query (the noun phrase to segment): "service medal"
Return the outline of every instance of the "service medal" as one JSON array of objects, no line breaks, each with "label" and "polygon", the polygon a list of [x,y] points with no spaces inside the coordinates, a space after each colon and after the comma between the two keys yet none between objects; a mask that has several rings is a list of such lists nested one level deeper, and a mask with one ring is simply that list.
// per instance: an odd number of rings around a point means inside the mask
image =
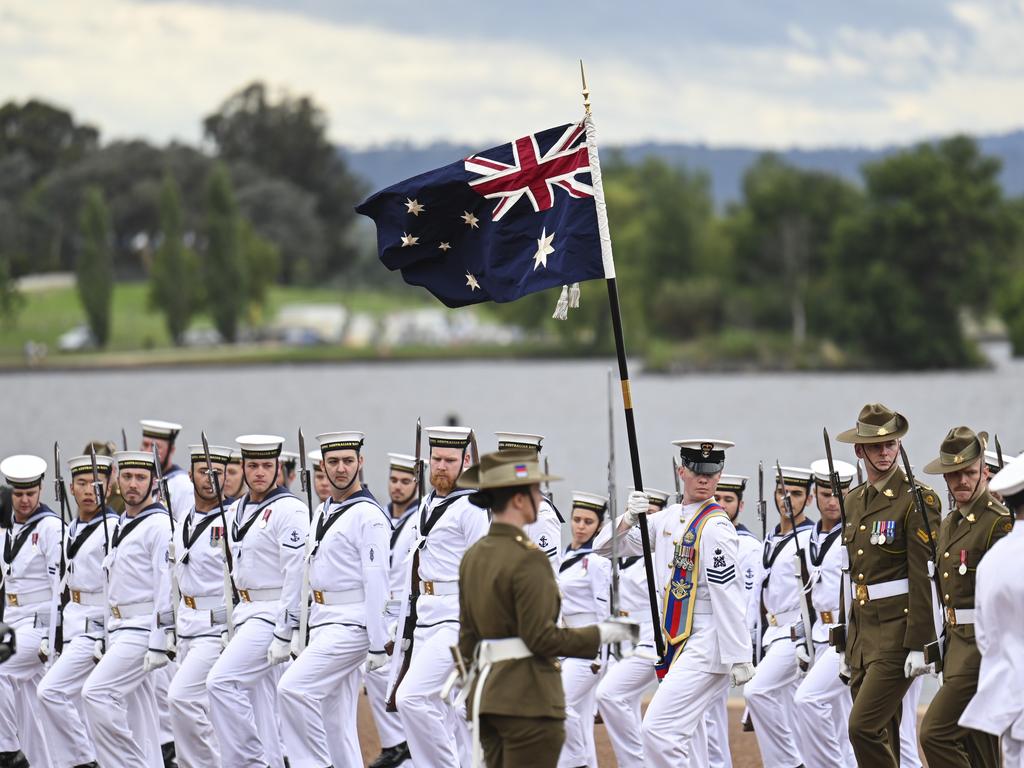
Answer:
[{"label": "service medal", "polygon": [[872,533],[871,537],[870,538],[870,544],[875,545],[879,543],[879,535],[876,533]]},{"label": "service medal", "polygon": [[878,536],[878,542],[876,542],[880,545],[884,545],[886,542],[886,537],[884,533],[880,533]]},{"label": "service medal", "polygon": [[961,563],[958,569],[959,574],[963,576],[967,573],[968,569],[966,565],[967,564]]}]

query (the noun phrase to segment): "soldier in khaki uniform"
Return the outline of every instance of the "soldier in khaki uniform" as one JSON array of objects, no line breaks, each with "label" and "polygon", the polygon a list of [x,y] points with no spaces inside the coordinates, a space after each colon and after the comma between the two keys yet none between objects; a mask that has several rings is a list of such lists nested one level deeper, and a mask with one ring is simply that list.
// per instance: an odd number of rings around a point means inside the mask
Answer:
[{"label": "soldier in khaki uniform", "polygon": [[980,562],[992,545],[1012,530],[1013,523],[1008,510],[992,497],[988,489],[988,473],[984,456],[987,434],[961,426],[949,431],[940,448],[939,456],[925,467],[924,473],[943,476],[956,506],[942,523],[937,536],[937,565],[945,609],[945,653],[942,667],[943,684],[932,701],[923,722],[921,734],[922,747],[930,768],[996,768],[999,764],[999,738],[986,733],[961,727],[958,720],[977,689],[981,655],[976,644],[974,627],[975,573]]},{"label": "soldier in khaki uniform", "polygon": [[899,463],[900,440],[910,429],[906,418],[881,404],[867,404],[861,410],[855,427],[836,436],[839,441],[854,444],[857,457],[864,461],[868,481],[852,490],[846,500],[846,529],[842,537],[846,547],[852,593],[844,596],[847,612],[847,638],[843,670],[849,673],[854,702],[850,717],[849,734],[858,765],[883,768],[898,767],[899,735],[902,701],[914,677],[930,671],[924,660],[924,648],[935,640],[928,567],[931,554],[928,530],[934,535],[938,529],[941,506],[936,492],[922,485],[929,518],[927,529],[916,507],[908,480]]},{"label": "soldier in khaki uniform", "polygon": [[[493,519],[489,532],[465,553],[459,568],[460,637],[458,647],[464,659],[473,659],[472,671],[462,680],[467,698],[467,716],[474,721],[474,742],[481,741],[487,767],[556,766],[564,737],[565,701],[557,656],[595,658],[602,643],[637,641],[638,626],[617,620],[573,629],[557,626],[560,604],[559,591],[547,557],[525,533],[523,528],[536,520],[541,501],[539,483],[559,479],[542,474],[534,451],[507,451],[483,455],[480,464],[468,469],[459,480],[459,486],[480,489],[470,499],[476,505],[491,508]],[[479,764],[479,750],[474,746],[474,765]]]}]

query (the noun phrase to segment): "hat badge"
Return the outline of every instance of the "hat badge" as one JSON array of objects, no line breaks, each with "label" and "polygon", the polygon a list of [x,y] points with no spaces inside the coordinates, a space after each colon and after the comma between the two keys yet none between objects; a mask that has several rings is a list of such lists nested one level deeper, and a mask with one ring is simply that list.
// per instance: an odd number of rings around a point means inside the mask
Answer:
[{"label": "hat badge", "polygon": [[957,454],[954,458],[954,464],[958,464],[963,462],[963,458],[962,455]]},{"label": "hat badge", "polygon": [[877,435],[880,436],[884,436],[888,434],[889,430],[884,427],[880,427],[877,431]]},{"label": "hat badge", "polygon": [[708,458],[714,447],[714,444],[709,442],[701,443],[700,450],[701,448],[701,454],[703,458]]}]

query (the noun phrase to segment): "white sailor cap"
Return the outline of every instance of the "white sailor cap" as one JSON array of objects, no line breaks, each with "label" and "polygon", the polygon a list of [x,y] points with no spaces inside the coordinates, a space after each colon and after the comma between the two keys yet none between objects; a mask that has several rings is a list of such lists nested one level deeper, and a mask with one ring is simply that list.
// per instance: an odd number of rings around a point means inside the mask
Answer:
[{"label": "white sailor cap", "polygon": [[365,436],[363,432],[357,431],[336,431],[317,435],[317,439],[320,445],[321,454],[326,455],[329,451],[341,450],[353,450],[358,453],[363,445]]},{"label": "white sailor cap", "polygon": [[155,461],[153,452],[149,451],[117,451],[113,457],[117,464],[119,470],[130,469],[143,469],[151,471],[155,471]]},{"label": "white sailor cap", "polygon": [[232,464],[237,463],[241,463],[242,459],[242,455],[241,450],[237,449],[232,449],[230,453],[229,463]]},{"label": "white sailor cap", "polygon": [[144,437],[154,438],[167,440],[173,442],[178,434],[182,430],[182,425],[165,421],[144,419],[139,422],[142,428],[142,433]]},{"label": "white sailor cap", "polygon": [[705,438],[699,439],[689,438],[672,441],[673,445],[679,448],[681,463],[695,473],[711,475],[723,471],[725,462],[725,450],[734,447],[735,443],[726,440]]},{"label": "white sailor cap", "polygon": [[393,453],[388,454],[390,470],[395,470],[403,472],[415,474],[417,462],[416,457],[405,454]]},{"label": "white sailor cap", "polygon": [[426,428],[428,443],[430,447],[465,449],[469,442],[472,432],[472,428],[464,427],[435,426]]},{"label": "white sailor cap", "polygon": [[608,497],[602,495],[579,491],[573,491],[572,498],[572,508],[578,508],[597,512],[601,517],[607,508],[608,502]]},{"label": "white sailor cap", "polygon": [[[649,487],[644,489],[643,493],[647,496],[648,503],[662,509],[667,506],[670,495],[670,493]],[[631,487],[628,492],[632,493],[636,489]]]},{"label": "white sailor cap", "polygon": [[48,467],[47,462],[39,456],[22,454],[5,458],[0,464],[0,472],[10,486],[16,489],[28,489],[40,486]]},{"label": "white sailor cap", "polygon": [[749,480],[749,476],[745,476],[730,474],[723,474],[720,479],[717,485],[717,490],[741,494],[745,491],[746,485]]},{"label": "white sailor cap", "polygon": [[496,432],[498,451],[513,450],[532,450],[539,453],[544,436],[535,434],[511,432]]},{"label": "white sailor cap", "polygon": [[[92,454],[73,457],[68,460],[68,467],[72,477],[81,474],[93,474],[93,467]],[[96,454],[96,467],[101,474],[110,475],[112,471],[113,461],[112,457],[100,454]]]},{"label": "white sailor cap", "polygon": [[1000,472],[989,481],[989,490],[1001,494],[1004,498],[1024,493],[1024,452],[1022,454],[1008,461]]},{"label": "white sailor cap", "polygon": [[[798,485],[808,487],[811,485],[814,474],[810,468],[789,466],[781,466],[782,478],[786,484]],[[778,481],[778,470],[772,473],[777,485]]]},{"label": "white sailor cap", "polygon": [[[225,464],[229,463],[233,451],[230,447],[215,445],[209,445],[210,462]],[[206,454],[204,446],[201,444],[196,445],[189,445],[188,447],[192,463],[201,462],[206,462]]]},{"label": "white sailor cap", "polygon": [[275,435],[255,434],[237,436],[235,441],[240,447],[242,459],[276,459],[280,457],[285,438]]},{"label": "white sailor cap", "polygon": [[[826,488],[831,488],[831,478],[827,459],[818,459],[811,463],[810,468],[815,483]],[[834,460],[833,464],[839,477],[840,486],[847,489],[851,484],[856,475],[856,468],[852,465],[846,462],[839,460]],[[786,468],[783,468],[784,474]]]},{"label": "white sailor cap", "polygon": [[313,468],[317,469],[323,458],[321,450],[318,447],[317,449],[313,449],[307,452],[307,459],[313,464]]}]

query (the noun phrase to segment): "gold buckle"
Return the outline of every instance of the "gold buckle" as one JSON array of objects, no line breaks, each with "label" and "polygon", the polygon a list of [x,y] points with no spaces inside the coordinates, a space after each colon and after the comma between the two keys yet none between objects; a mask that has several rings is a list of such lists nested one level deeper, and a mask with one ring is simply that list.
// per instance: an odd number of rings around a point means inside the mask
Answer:
[{"label": "gold buckle", "polygon": [[121,619],[121,614],[118,606],[114,605],[116,606],[111,606],[111,615],[117,619]]},{"label": "gold buckle", "polygon": [[430,595],[434,595],[434,583],[431,581],[423,581],[423,594]]},{"label": "gold buckle", "polygon": [[313,591],[314,602],[323,606],[324,602],[324,593],[318,589]]},{"label": "gold buckle", "polygon": [[946,607],[946,615],[947,621],[950,626],[956,626],[957,624],[955,609],[951,607]]},{"label": "gold buckle", "polygon": [[831,611],[822,611],[820,614],[821,619],[824,624],[833,624],[833,615]]},{"label": "gold buckle", "polygon": [[630,615],[629,611],[623,610],[618,611],[618,616],[623,617],[627,617]]},{"label": "gold buckle", "polygon": [[196,601],[194,596],[184,595],[183,600],[186,606],[191,609],[196,609]]},{"label": "gold buckle", "polygon": [[7,606],[13,606],[17,607],[19,605],[18,598],[17,594],[12,594],[8,593],[6,597],[7,597]]},{"label": "gold buckle", "polygon": [[70,595],[71,601],[77,604],[81,602],[81,592],[78,590],[71,590]]},{"label": "gold buckle", "polygon": [[855,594],[856,598],[860,601],[869,601],[869,595],[867,585],[861,584],[854,585],[855,589]]},{"label": "gold buckle", "polygon": [[245,589],[238,590],[240,596],[243,601],[247,602],[251,602],[249,594],[249,590]]},{"label": "gold buckle", "polygon": [[778,626],[778,621],[774,613],[768,613],[767,615],[769,623],[772,627]]}]

